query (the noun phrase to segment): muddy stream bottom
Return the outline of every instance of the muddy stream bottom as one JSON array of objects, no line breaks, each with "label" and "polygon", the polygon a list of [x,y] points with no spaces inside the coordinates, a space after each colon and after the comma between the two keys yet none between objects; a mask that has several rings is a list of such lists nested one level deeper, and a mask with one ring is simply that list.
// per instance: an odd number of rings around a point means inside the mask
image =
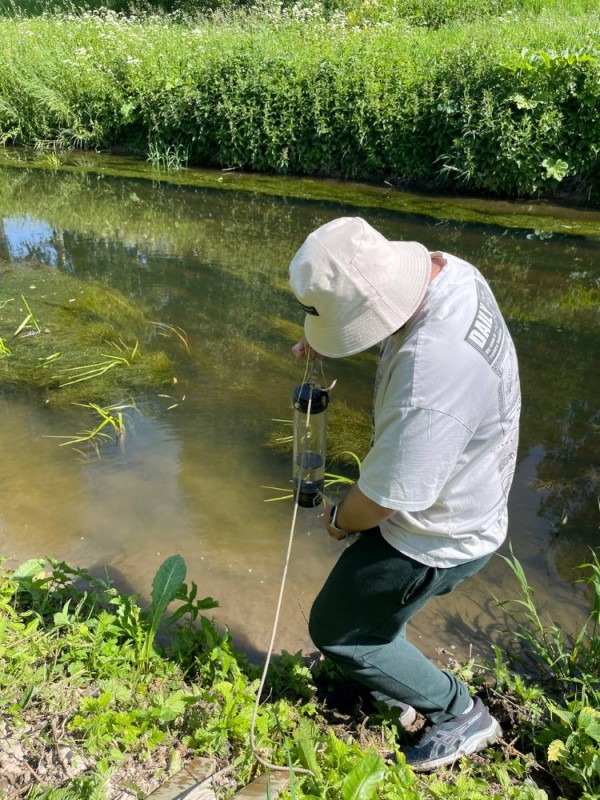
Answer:
[{"label": "muddy stream bottom", "polygon": [[[292,516],[291,501],[265,502],[274,493],[261,487],[254,464],[238,463],[225,453],[212,452],[208,463],[196,461],[194,470],[183,470],[181,444],[158,419],[139,415],[124,452],[114,447],[100,459],[80,460],[50,436],[65,423],[40,406],[0,397],[0,488],[3,500],[0,512],[0,549],[10,567],[29,558],[48,556],[103,576],[108,572],[120,591],[139,594],[141,603],[147,602],[153,576],[164,559],[179,552],[187,564],[187,580],[197,582],[200,596],[213,596],[221,606],[213,613],[220,626],[228,626],[236,645],[259,663],[270,641]],[[497,601],[516,597],[516,582],[504,562],[497,555],[483,571],[447,597],[432,601],[409,626],[409,638],[429,656],[444,664],[451,658],[493,658],[493,643],[510,652],[512,636]],[[317,509],[299,512],[275,651],[314,653],[306,622],[313,599],[346,544],[328,539]],[[511,539],[518,542],[520,560],[539,564],[532,581],[540,609],[552,608],[548,619],[569,629],[584,612],[585,601],[580,591],[561,580],[546,553],[547,524],[532,509],[527,471],[536,461],[521,463],[511,501]],[[545,567],[540,576],[540,559]]]}]

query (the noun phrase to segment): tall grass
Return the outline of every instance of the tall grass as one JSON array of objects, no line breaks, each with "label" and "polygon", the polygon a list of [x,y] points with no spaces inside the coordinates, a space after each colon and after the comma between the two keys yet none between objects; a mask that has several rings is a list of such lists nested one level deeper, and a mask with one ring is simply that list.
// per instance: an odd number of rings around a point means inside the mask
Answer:
[{"label": "tall grass", "polygon": [[579,582],[584,583],[591,597],[591,608],[588,616],[575,632],[565,632],[551,621],[544,620],[535,603],[533,593],[521,564],[513,554],[505,560],[517,579],[520,591],[520,598],[502,603],[510,619],[512,633],[522,645],[521,652],[513,655],[518,660],[527,659],[529,678],[527,683],[514,676],[509,678],[504,665],[497,676],[504,685],[516,692],[527,709],[530,719],[538,720],[529,735],[527,745],[547,761],[548,771],[567,795],[587,800],[596,800],[600,795],[600,561],[597,550],[592,552],[590,562],[580,566],[584,575]]},{"label": "tall grass", "polygon": [[[397,16],[402,4],[377,6],[376,13],[365,3],[326,14],[321,6],[281,8],[202,19],[172,15],[120,16],[110,12],[5,19],[0,27],[0,143],[106,148],[118,142],[168,165],[175,153],[190,165],[207,164],[272,172],[386,179],[399,184],[424,184],[509,195],[550,193],[561,187],[597,193],[600,170],[596,156],[600,130],[600,13],[581,2],[582,13],[565,15],[561,5],[509,14],[439,27],[419,26]],[[470,6],[447,1],[442,8]]]}]

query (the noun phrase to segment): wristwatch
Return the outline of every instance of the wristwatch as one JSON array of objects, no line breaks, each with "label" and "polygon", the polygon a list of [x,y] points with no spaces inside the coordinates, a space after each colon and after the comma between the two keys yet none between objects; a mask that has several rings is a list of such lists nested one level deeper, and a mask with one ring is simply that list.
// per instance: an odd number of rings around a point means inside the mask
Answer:
[{"label": "wristwatch", "polygon": [[336,521],[337,523],[337,517],[339,509],[339,503],[333,507],[333,510],[330,518],[329,527],[338,533],[342,533],[347,534],[351,532],[341,528],[337,526]]}]

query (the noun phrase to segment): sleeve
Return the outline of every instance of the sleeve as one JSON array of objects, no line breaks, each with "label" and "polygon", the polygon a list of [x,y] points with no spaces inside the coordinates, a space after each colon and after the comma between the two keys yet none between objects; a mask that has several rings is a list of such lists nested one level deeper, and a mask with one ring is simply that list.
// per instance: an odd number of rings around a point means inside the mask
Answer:
[{"label": "sleeve", "polygon": [[408,407],[386,410],[376,426],[374,445],[363,461],[358,486],[365,495],[381,506],[396,510],[415,511],[427,509],[435,502],[445,484],[456,468],[460,458],[473,434],[465,425],[448,414],[427,409]]}]

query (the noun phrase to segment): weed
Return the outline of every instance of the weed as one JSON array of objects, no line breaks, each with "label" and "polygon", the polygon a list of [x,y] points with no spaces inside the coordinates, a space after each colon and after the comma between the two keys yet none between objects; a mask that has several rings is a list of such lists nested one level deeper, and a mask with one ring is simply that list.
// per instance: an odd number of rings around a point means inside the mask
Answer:
[{"label": "weed", "polygon": [[534,723],[528,734],[530,744],[541,747],[546,756],[548,769],[561,787],[577,788],[585,800],[596,798],[600,789],[600,677],[597,670],[600,659],[600,562],[596,553],[592,553],[592,561],[581,566],[590,573],[581,580],[592,588],[593,597],[591,613],[580,629],[570,636],[553,624],[545,625],[535,605],[533,595],[522,566],[511,551],[511,558],[504,558],[519,582],[521,599],[501,603],[513,624],[512,633],[524,644],[524,652],[534,672],[527,680],[511,673],[500,652],[496,650],[495,671],[499,690],[508,690],[524,707],[523,717]]},{"label": "weed", "polygon": [[68,380],[60,383],[61,388],[99,377],[116,367],[130,366],[133,361],[139,354],[139,343],[136,341],[135,345],[128,347],[121,339],[120,343],[111,342],[109,343],[121,353],[126,352],[127,356],[122,355],[102,354],[106,359],[105,361],[84,365],[66,368],[59,371],[59,377],[61,373],[68,373]]},{"label": "weed", "polygon": [[[45,771],[55,758],[54,737],[61,730],[61,742],[85,758],[85,770],[69,777],[46,770],[47,788],[31,787],[30,795],[41,800],[102,797],[108,775],[113,787],[123,787],[135,769],[155,776],[159,756],[165,776],[175,745],[189,756],[213,754],[225,757],[235,769],[237,786],[247,783],[255,769],[248,742],[258,672],[234,649],[227,631],[220,633],[203,612],[217,605],[211,597],[198,600],[197,585],[184,583],[186,568],[181,556],[166,558],[153,580],[151,602],[144,609],[136,596],[119,594],[108,577],[98,578],[60,562],[34,559],[13,571],[0,572],[0,651],[3,660],[0,693],[5,738],[11,742],[29,725],[28,737],[19,739],[24,755]],[[372,733],[374,746],[325,725],[311,699],[317,681],[345,679],[329,674],[326,662],[311,674],[301,654],[285,653],[270,666],[270,700],[262,705],[256,724],[256,745],[290,767],[293,778],[284,796],[305,800],[316,797],[367,800],[374,797],[409,800],[430,797],[440,800],[547,800],[547,794],[533,782],[531,756],[461,762],[460,771],[418,777],[405,764],[392,727]],[[497,651],[496,674],[520,692],[520,701],[529,708],[548,709],[549,716],[529,714],[530,746],[547,754],[547,769],[567,795],[578,788],[583,799],[590,800],[598,795],[599,716],[597,696],[581,683],[578,699],[542,692],[515,680]],[[594,584],[598,578],[598,563],[592,559],[592,574],[584,579]],[[23,788],[36,780],[23,765]],[[360,734],[370,736],[365,719]],[[179,603],[175,611],[168,612],[172,602]]]},{"label": "weed", "polygon": [[13,336],[16,337],[23,332],[28,331],[32,331],[38,333],[42,330],[38,321],[34,315],[25,297],[21,295],[24,304],[28,312],[26,316],[15,331]]},{"label": "weed", "polygon": [[533,591],[529,585],[521,563],[514,555],[511,547],[511,558],[503,557],[517,579],[521,591],[522,599],[500,603],[514,624],[513,633],[525,646],[525,654],[545,679],[559,685],[563,691],[572,692],[582,685],[596,686],[600,680],[598,676],[598,665],[600,661],[600,561],[595,553],[591,563],[582,565],[581,569],[591,569],[591,575],[584,580],[593,589],[594,603],[590,615],[575,636],[570,638],[557,626],[544,624],[535,605]]},{"label": "weed", "polygon": [[[351,486],[355,481],[352,479],[342,475],[334,473],[325,472],[324,479],[324,492],[325,492],[333,488],[338,488],[341,486]],[[295,500],[295,494],[288,489],[272,486],[262,486],[262,488],[276,491],[282,493],[280,496],[268,498],[264,502],[273,502],[283,500]]]},{"label": "weed", "polygon": [[168,337],[170,334],[174,334],[180,341],[187,353],[190,353],[190,348],[187,336],[184,330],[178,326],[170,324],[154,321],[150,321],[150,324],[158,328],[159,330],[159,335]]},{"label": "weed", "polygon": [[[79,447],[88,445],[99,457],[101,447],[108,443],[120,444],[124,443],[127,430],[124,412],[127,408],[137,410],[134,402],[114,404],[106,407],[91,402],[89,403],[74,403],[74,405],[89,409],[95,413],[100,420],[97,425],[93,428],[82,431],[73,436],[63,435],[50,435],[46,438],[66,439],[59,446],[71,446],[82,455],[87,456],[87,452]],[[110,430],[112,434],[106,431]]]},{"label": "weed", "polygon": [[15,391],[33,391],[43,394],[45,401],[64,405],[91,400],[104,407],[118,397],[146,388],[157,388],[172,380],[173,363],[165,353],[152,348],[150,324],[140,309],[140,305],[117,291],[85,282],[58,270],[22,264],[19,269],[3,271],[2,290],[12,298],[18,297],[24,286],[34,284],[38,287],[37,303],[43,310],[43,327],[37,319],[32,306],[5,300],[0,315],[0,334],[7,347],[10,342],[11,358],[2,359],[3,385]]},{"label": "weed", "polygon": [[593,3],[573,0],[569,7],[557,0],[536,7],[533,2],[458,0],[383,0],[377,3],[337,0],[325,3],[306,2],[214,15],[209,20],[185,15],[122,16],[109,12],[5,18],[0,33],[0,98],[4,120],[2,140],[12,144],[54,143],[60,147],[107,147],[117,141],[143,151],[158,170],[176,171],[187,165],[209,164],[268,172],[392,179],[393,185],[410,183],[513,196],[547,194],[577,186],[597,194],[598,9]]},{"label": "weed", "polygon": [[155,168],[159,170],[165,169],[168,172],[177,171],[186,167],[189,159],[189,153],[188,148],[181,144],[173,145],[163,146],[150,142],[148,150],[148,159]]},{"label": "weed", "polygon": [[4,358],[4,357],[12,355],[12,353],[2,338],[1,336],[0,338],[0,358]]}]

